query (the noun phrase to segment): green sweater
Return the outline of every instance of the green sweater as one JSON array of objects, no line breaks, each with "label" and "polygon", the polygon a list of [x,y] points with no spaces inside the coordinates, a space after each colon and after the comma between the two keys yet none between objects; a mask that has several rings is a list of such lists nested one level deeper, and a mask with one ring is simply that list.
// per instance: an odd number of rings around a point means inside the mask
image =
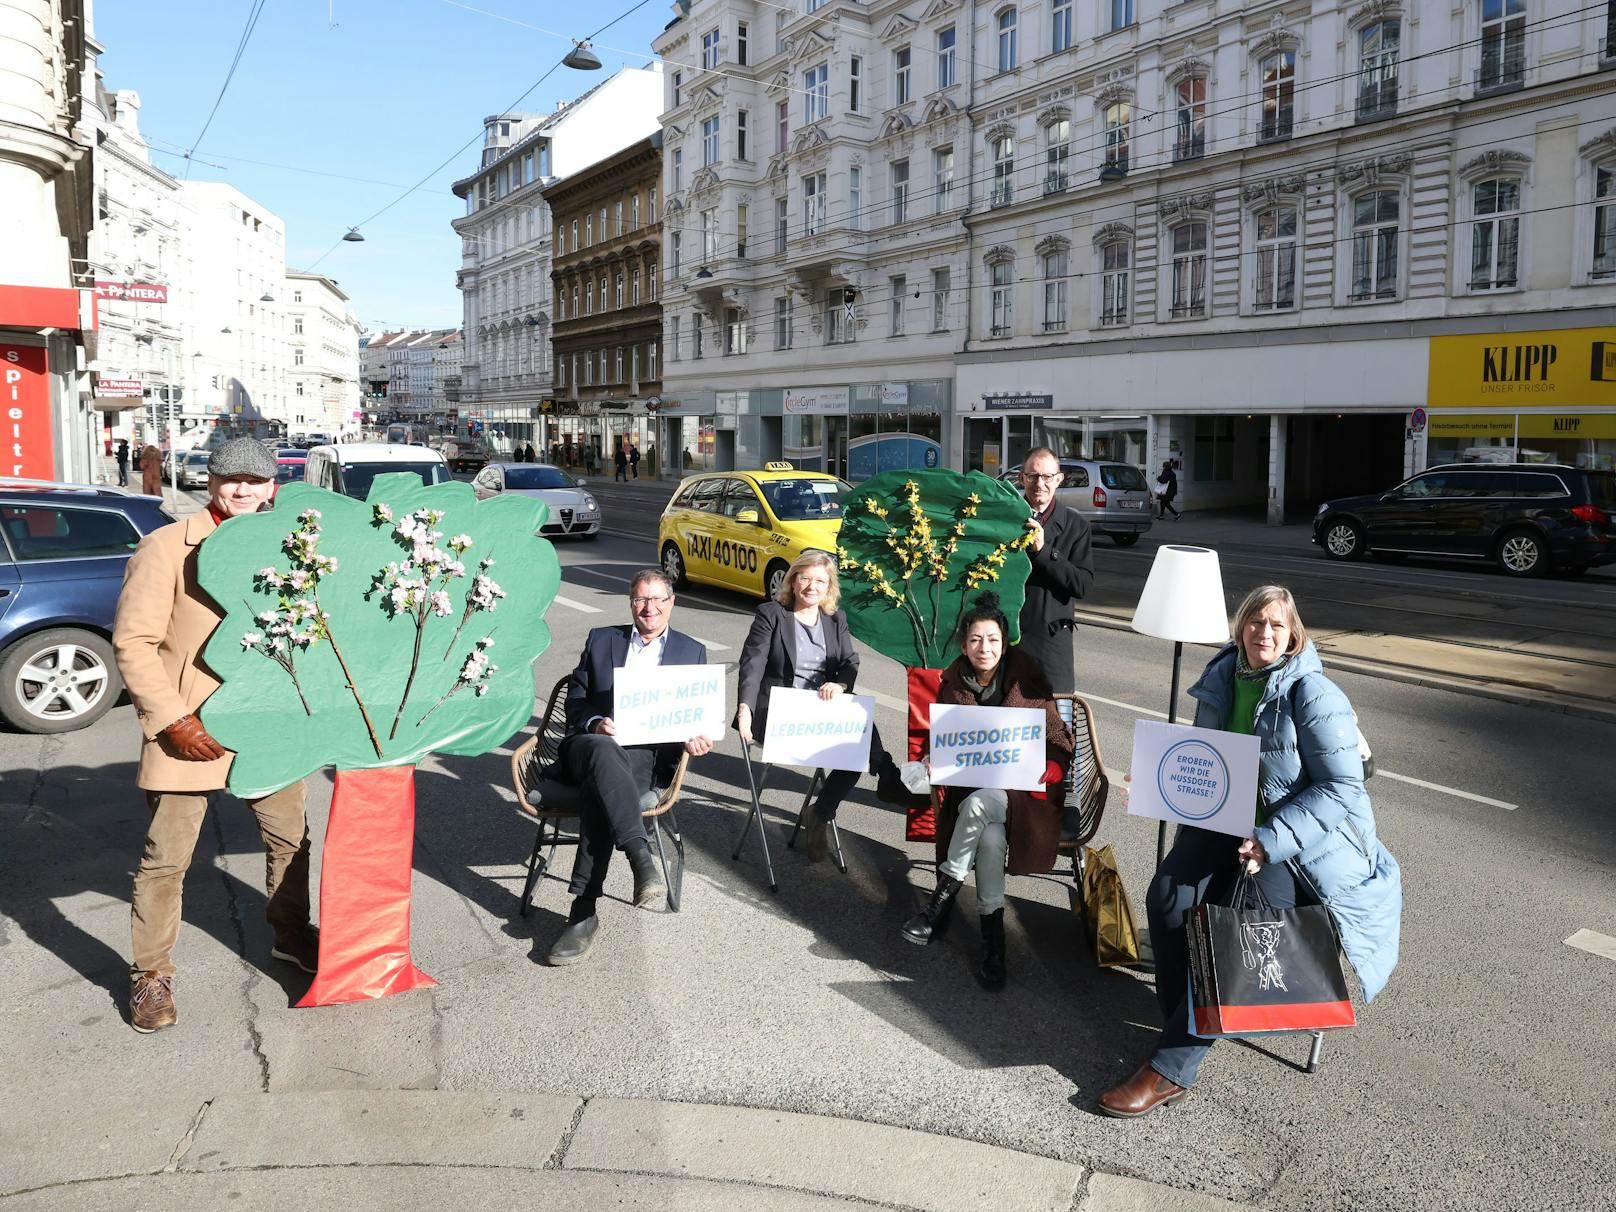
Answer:
[{"label": "green sweater", "polygon": [[[1243,678],[1236,676],[1234,680],[1232,704],[1229,715],[1224,723],[1224,730],[1239,734],[1250,735],[1254,734],[1254,720],[1257,707],[1265,690],[1268,678]],[[1268,816],[1259,796],[1255,819],[1257,825],[1265,824]]]}]

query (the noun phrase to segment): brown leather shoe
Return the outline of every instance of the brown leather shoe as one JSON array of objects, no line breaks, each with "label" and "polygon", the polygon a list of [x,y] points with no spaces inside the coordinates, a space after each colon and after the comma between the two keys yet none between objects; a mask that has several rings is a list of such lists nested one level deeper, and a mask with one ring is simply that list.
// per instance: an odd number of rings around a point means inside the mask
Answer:
[{"label": "brown leather shoe", "polygon": [[151,1033],[175,1025],[177,1021],[177,1011],[172,994],[172,977],[148,971],[140,973],[133,977],[129,1004],[131,1025],[139,1033]]},{"label": "brown leather shoe", "polygon": [[1163,1106],[1170,1106],[1184,1099],[1189,1091],[1161,1076],[1147,1062],[1127,1081],[1105,1092],[1098,1101],[1098,1109],[1105,1115],[1120,1118],[1136,1118],[1147,1114]]}]

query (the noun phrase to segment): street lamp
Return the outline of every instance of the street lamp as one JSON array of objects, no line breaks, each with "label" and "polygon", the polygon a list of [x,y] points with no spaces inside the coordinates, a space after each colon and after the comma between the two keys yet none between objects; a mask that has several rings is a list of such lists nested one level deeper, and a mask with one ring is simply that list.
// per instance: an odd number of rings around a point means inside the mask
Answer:
[{"label": "street lamp", "polygon": [[697,280],[705,280],[710,279],[714,276],[708,267],[702,266],[694,276]]},{"label": "street lamp", "polygon": [[358,230],[357,227],[350,227],[341,239],[345,242],[355,243],[360,242],[364,242],[365,238]]},{"label": "street lamp", "polygon": [[225,326],[220,329],[220,334],[231,334],[233,330],[229,326]]},{"label": "street lamp", "polygon": [[600,70],[603,62],[590,50],[588,41],[578,41],[570,52],[563,59],[563,65],[576,70]]},{"label": "street lamp", "polygon": [[273,296],[267,289],[260,297],[260,302],[268,303],[272,303],[275,301]]}]

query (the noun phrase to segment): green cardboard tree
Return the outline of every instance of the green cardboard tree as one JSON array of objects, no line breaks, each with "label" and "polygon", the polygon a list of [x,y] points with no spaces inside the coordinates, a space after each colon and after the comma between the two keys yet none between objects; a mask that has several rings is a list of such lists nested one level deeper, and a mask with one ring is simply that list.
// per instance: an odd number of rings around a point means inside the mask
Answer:
[{"label": "green cardboard tree", "polygon": [[479,502],[464,482],[424,486],[418,474],[378,475],[365,503],[302,483],[285,488],[271,511],[229,520],[199,550],[198,581],[227,613],[203,653],[222,684],[201,710],[205,726],[234,753],[229,788],[246,798],[265,794],[329,765],[337,772],[322,869],[320,972],[304,1006],[373,997],[432,982],[408,961],[408,916],[414,765],[432,751],[473,756],[503,743],[531,718],[534,696],[532,665],[551,641],[544,615],[559,588],[559,563],[551,544],[537,535],[548,511],[542,502],[510,494]]}]

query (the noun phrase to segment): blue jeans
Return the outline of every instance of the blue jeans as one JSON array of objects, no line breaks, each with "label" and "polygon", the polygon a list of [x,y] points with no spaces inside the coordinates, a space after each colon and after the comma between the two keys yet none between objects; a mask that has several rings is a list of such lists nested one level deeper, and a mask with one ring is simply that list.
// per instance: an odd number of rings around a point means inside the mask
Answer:
[{"label": "blue jeans", "polygon": [[[1156,991],[1164,1025],[1149,1063],[1155,1071],[1181,1087],[1190,1087],[1213,1041],[1193,1035],[1186,922],[1190,910],[1200,903],[1226,904],[1240,872],[1238,837],[1183,826],[1153,878],[1145,902],[1156,971]],[[1297,904],[1297,887],[1291,869],[1285,864],[1266,863],[1253,878],[1273,908],[1294,908]]]}]

